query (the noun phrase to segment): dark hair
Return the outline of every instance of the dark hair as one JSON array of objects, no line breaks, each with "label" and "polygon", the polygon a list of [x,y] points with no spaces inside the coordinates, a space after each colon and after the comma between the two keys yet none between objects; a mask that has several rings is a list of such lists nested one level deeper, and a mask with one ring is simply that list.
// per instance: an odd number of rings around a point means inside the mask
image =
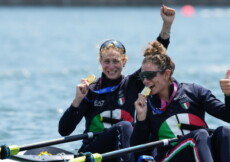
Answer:
[{"label": "dark hair", "polygon": [[149,62],[154,64],[158,66],[160,71],[161,69],[163,72],[167,69],[171,70],[171,74],[170,79],[175,69],[175,65],[173,61],[171,59],[166,53],[166,49],[165,48],[161,43],[157,41],[152,41],[154,42],[149,43],[149,47],[146,48],[143,55],[145,57],[142,63],[143,64]]}]

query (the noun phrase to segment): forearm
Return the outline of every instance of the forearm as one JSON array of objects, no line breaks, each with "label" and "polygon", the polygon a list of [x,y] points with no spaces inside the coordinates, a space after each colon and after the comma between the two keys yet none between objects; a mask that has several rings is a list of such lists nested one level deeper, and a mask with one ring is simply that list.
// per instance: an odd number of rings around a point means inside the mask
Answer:
[{"label": "forearm", "polygon": [[[138,122],[135,124],[133,132],[131,138],[131,146],[139,145],[149,142],[149,134],[148,127],[146,125],[145,121],[141,121],[143,122]],[[145,151],[141,151],[134,153],[135,158],[136,160],[139,156],[144,155],[149,155],[151,152],[151,150],[143,150]]]},{"label": "forearm", "polygon": [[164,39],[159,35],[157,38],[158,43],[159,42],[167,49],[170,42],[169,37],[168,39]]},{"label": "forearm", "polygon": [[211,92],[212,91],[205,91],[205,89],[203,89],[203,92],[201,98],[203,102],[204,100],[203,106],[204,104],[205,110],[206,112],[213,116],[226,122],[230,123],[230,117],[229,119],[230,113],[230,97],[225,95],[225,103],[224,103],[215,97]]},{"label": "forearm", "polygon": [[135,123],[134,129],[131,137],[131,146],[139,145],[140,144],[147,143],[149,138],[149,134],[148,127],[146,121],[139,121],[141,122],[137,121],[139,122]]},{"label": "forearm", "polygon": [[165,39],[169,39],[171,31],[171,28],[172,24],[170,23],[163,22],[163,25],[160,33],[160,37],[165,40]]},{"label": "forearm", "polygon": [[58,130],[60,134],[60,135],[65,136],[69,135],[73,132],[77,125],[80,121],[82,119],[82,115],[79,113],[78,108],[72,107],[74,106],[70,106],[65,112],[61,118],[59,122],[59,126]]},{"label": "forearm", "polygon": [[175,9],[167,7],[168,6],[163,5],[161,8],[161,16],[163,21],[163,25],[160,33],[160,37],[163,39],[169,39],[172,25],[175,17],[176,12]]},{"label": "forearm", "polygon": [[72,103],[72,106],[75,107],[79,107],[80,103],[82,102],[82,98],[75,97]]},{"label": "forearm", "polygon": [[229,95],[225,95],[225,104],[228,110],[229,109],[230,111],[230,96]]}]

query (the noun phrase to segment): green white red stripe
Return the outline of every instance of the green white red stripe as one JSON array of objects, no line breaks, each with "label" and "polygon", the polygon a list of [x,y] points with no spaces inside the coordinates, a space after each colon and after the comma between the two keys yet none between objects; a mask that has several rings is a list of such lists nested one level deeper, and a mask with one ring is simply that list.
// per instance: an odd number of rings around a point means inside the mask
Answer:
[{"label": "green white red stripe", "polygon": [[184,135],[189,133],[191,131],[187,130],[182,130],[179,128],[179,124],[181,123],[186,124],[198,126],[201,126],[207,128],[207,124],[201,119],[197,116],[193,114],[185,113],[181,113],[183,114],[178,114],[170,117],[165,121],[164,121],[160,127],[158,134],[160,140],[165,139],[177,137],[177,135]]},{"label": "green white red stripe", "polygon": [[194,156],[195,162],[200,162],[200,160],[196,146],[196,145],[195,141],[191,138],[190,138],[188,139],[187,139],[176,146],[162,161],[163,162],[167,162],[169,161],[182,150],[187,147],[192,147],[193,149]]},{"label": "green white red stripe", "polygon": [[123,105],[125,102],[125,98],[123,97],[124,98],[119,98],[118,100],[118,104],[121,105]]},{"label": "green white red stripe", "polygon": [[108,123],[102,122],[103,117],[106,117],[111,118],[112,115],[112,119],[119,119],[119,120],[121,119],[127,121],[133,122],[133,118],[127,111],[120,109],[116,109],[112,111],[105,111],[100,114],[96,115],[91,121],[90,128],[89,126],[89,131],[93,132],[97,132],[102,131],[106,128],[108,128],[112,126],[112,124]]},{"label": "green white red stripe", "polygon": [[190,105],[189,102],[186,102],[180,105],[185,109],[188,109]]}]

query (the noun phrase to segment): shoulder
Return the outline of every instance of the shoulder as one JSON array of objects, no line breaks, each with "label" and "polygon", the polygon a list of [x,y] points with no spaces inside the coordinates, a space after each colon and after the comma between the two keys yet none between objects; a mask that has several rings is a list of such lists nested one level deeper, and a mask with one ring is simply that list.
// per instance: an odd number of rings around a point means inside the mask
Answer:
[{"label": "shoulder", "polygon": [[184,90],[188,89],[192,90],[191,89],[195,90],[202,89],[207,89],[202,86],[196,83],[192,83],[178,82],[176,79],[175,82],[178,86],[180,89],[186,89]]},{"label": "shoulder", "polygon": [[177,81],[178,85],[178,90],[182,91],[186,93],[192,94],[196,96],[201,96],[206,95],[211,93],[212,92],[203,86],[196,83],[178,83]]},{"label": "shoulder", "polygon": [[140,68],[134,72],[133,73],[126,76],[123,78],[127,81],[136,82],[136,81],[140,82],[138,81],[142,82],[140,79],[139,75],[141,71],[141,68]]}]

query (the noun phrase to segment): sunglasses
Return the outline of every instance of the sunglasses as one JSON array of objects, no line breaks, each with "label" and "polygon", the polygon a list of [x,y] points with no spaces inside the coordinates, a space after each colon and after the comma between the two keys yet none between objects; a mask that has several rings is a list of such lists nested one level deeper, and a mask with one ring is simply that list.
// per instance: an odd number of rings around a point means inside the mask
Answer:
[{"label": "sunglasses", "polygon": [[157,73],[160,72],[164,72],[161,70],[157,71],[148,71],[140,72],[139,75],[140,78],[143,82],[145,78],[149,80],[154,79],[152,78],[156,77]]},{"label": "sunglasses", "polygon": [[102,44],[100,48],[100,53],[102,49],[107,47],[112,44],[114,47],[121,49],[124,51],[125,54],[126,52],[124,45],[120,42],[116,40],[108,40],[106,41]]}]

